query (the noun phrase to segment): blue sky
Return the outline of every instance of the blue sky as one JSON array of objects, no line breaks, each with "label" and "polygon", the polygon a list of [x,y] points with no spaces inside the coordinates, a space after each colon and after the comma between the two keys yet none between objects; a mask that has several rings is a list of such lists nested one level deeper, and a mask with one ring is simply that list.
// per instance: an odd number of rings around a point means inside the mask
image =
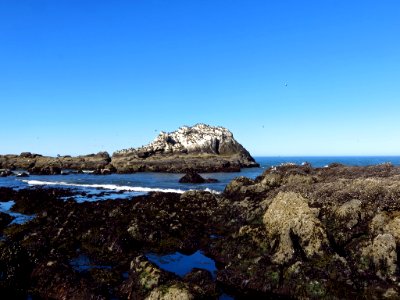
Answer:
[{"label": "blue sky", "polygon": [[62,154],[83,154],[139,146],[153,140],[160,130],[172,131],[183,125],[192,125],[199,122],[228,127],[237,139],[254,155],[400,155],[400,1],[339,0],[309,1],[237,1],[233,0],[175,1],[27,0],[0,0],[0,108],[2,124],[0,128],[0,154],[29,151],[51,155]]}]

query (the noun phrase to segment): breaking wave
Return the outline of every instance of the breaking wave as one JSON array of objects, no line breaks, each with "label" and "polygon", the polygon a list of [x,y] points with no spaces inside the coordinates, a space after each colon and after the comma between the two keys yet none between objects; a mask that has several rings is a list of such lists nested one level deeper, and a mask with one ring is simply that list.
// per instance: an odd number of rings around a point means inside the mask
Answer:
[{"label": "breaking wave", "polygon": [[77,187],[102,189],[120,191],[145,192],[163,192],[180,193],[184,193],[184,190],[176,189],[168,189],[143,187],[123,186],[116,185],[112,184],[83,184],[63,182],[62,181],[58,182],[45,181],[33,180],[21,180],[30,185],[47,185],[66,186]]},{"label": "breaking wave", "polygon": [[[87,184],[71,183],[60,181],[50,181],[28,180],[21,180],[29,185],[44,185],[63,186],[83,188],[91,188],[118,191],[140,192],[141,193],[155,192],[174,193],[178,193],[182,194],[186,191],[181,189],[163,188],[140,187],[130,186],[123,186],[112,184]],[[207,188],[203,190],[213,193],[220,194],[217,191]]]}]

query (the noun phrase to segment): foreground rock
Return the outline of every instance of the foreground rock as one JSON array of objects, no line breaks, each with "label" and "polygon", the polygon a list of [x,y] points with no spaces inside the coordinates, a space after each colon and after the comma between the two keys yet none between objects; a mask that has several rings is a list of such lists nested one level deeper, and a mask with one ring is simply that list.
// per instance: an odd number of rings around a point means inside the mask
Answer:
[{"label": "foreground rock", "polygon": [[182,172],[188,169],[192,169],[198,172],[219,172],[240,171],[240,168],[258,166],[247,150],[233,138],[233,134],[228,130],[222,127],[214,127],[203,124],[198,124],[192,127],[182,127],[177,131],[170,133],[162,132],[152,143],[137,149],[132,148],[115,152],[112,157],[112,163],[120,173],[126,173],[144,171]]},{"label": "foreground rock", "polygon": [[[70,190],[33,188],[21,190],[0,187],[0,201],[15,200],[14,211],[37,216],[31,221],[23,225],[11,224],[8,215],[4,215],[3,230],[4,239],[0,241],[0,291],[8,299],[26,299],[28,293],[34,298],[57,299],[217,299],[223,291],[241,299],[287,298],[293,299],[396,299],[400,298],[398,257],[400,241],[400,168],[387,165],[364,167],[350,167],[335,165],[325,168],[313,168],[309,165],[285,165],[268,169],[256,179],[237,178],[228,185],[223,194],[212,194],[207,192],[189,191],[182,194],[168,193],[154,193],[136,198],[78,203],[73,198],[83,196]],[[193,269],[181,277],[150,262],[146,255],[153,253],[161,255],[177,253],[191,254],[200,250],[215,261],[217,270],[215,275],[204,269]]]}]

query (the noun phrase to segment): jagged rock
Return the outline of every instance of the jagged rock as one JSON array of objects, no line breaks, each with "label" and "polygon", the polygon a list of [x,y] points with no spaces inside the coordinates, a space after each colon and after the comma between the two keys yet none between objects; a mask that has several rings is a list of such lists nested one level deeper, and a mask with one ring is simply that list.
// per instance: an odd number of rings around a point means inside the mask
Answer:
[{"label": "jagged rock", "polygon": [[0,230],[1,230],[9,224],[11,223],[14,218],[15,217],[13,217],[8,214],[1,212],[0,213]]},{"label": "jagged rock", "polygon": [[218,171],[238,171],[242,167],[256,167],[258,165],[250,155],[248,151],[233,138],[233,134],[228,130],[222,127],[214,127],[203,124],[198,124],[192,127],[185,126],[174,132],[170,133],[161,132],[159,136],[151,143],[145,146],[135,149],[133,148],[121,150],[114,153],[112,159],[112,164],[117,168],[118,172],[125,173],[135,171],[156,171],[181,172],[190,168],[199,172]]},{"label": "jagged rock", "polygon": [[379,234],[388,233],[392,235],[395,239],[397,243],[400,243],[400,214],[399,212],[395,212],[391,214],[386,212],[382,212],[375,215],[370,224],[370,229],[373,234]]},{"label": "jagged rock", "polygon": [[34,292],[43,298],[60,300],[65,299],[86,299],[103,300],[107,299],[102,290],[92,282],[86,279],[82,278],[67,265],[56,261],[48,261],[37,265],[33,270],[31,275],[33,283],[35,286]]},{"label": "jagged rock", "polygon": [[146,300],[189,300],[194,299],[194,297],[190,292],[188,288],[181,284],[174,284],[176,285],[168,286],[162,286],[153,290],[147,298],[146,296]]},{"label": "jagged rock", "polygon": [[130,267],[129,276],[127,280],[118,288],[120,295],[125,299],[142,299],[152,291],[163,285],[175,280],[176,276],[160,269],[148,261],[145,256],[140,255],[133,259],[130,263]]},{"label": "jagged rock", "polygon": [[37,154],[33,154],[30,152],[22,152],[20,155],[20,157],[27,158],[34,158],[42,155]]},{"label": "jagged rock", "polygon": [[336,205],[329,209],[329,220],[326,225],[327,229],[330,233],[334,241],[337,246],[341,247],[345,245],[355,237],[363,233],[367,227],[367,223],[366,221],[367,215],[363,206],[362,201],[357,199],[353,199],[342,204]]},{"label": "jagged rock", "polygon": [[261,184],[265,186],[274,187],[280,186],[282,181],[282,175],[274,173],[266,173],[268,174],[264,174]]},{"label": "jagged rock", "polygon": [[316,216],[316,212],[309,207],[306,200],[299,194],[291,192],[279,193],[274,199],[263,217],[263,221],[266,227],[268,234],[271,239],[277,238],[279,243],[278,248],[273,258],[275,263],[283,263],[288,261],[293,257],[294,247],[291,235],[294,235],[298,240],[304,254],[309,258],[322,255],[325,247],[329,245],[325,231],[321,223]]},{"label": "jagged rock", "polygon": [[[22,225],[12,224],[2,230],[4,239],[0,243],[0,287],[2,298],[13,299],[18,292],[26,298],[28,291],[34,297],[47,299],[68,298],[144,299],[148,297],[192,297],[196,299],[216,299],[219,286],[238,299],[367,299],[399,298],[399,275],[397,249],[400,242],[400,167],[386,165],[363,167],[338,166],[330,168],[312,168],[308,166],[285,165],[271,168],[255,179],[238,178],[230,183],[223,194],[195,191],[189,191],[182,194],[157,192],[128,199],[97,201],[94,194],[90,202],[78,203],[72,199],[83,196],[81,191],[47,188],[0,189],[0,201],[14,200],[13,212],[35,215],[34,219]],[[211,281],[208,271],[195,269],[182,278],[149,262],[145,254],[193,253],[199,250],[214,260],[217,268],[216,281]],[[70,260],[84,254],[95,266],[83,271],[75,270]]]},{"label": "jagged rock", "polygon": [[338,219],[345,222],[345,225],[347,229],[351,230],[354,226],[358,224],[358,222],[364,218],[364,214],[361,209],[362,202],[361,201],[357,199],[353,199],[343,204],[337,209],[335,213]]},{"label": "jagged rock", "polygon": [[188,171],[184,176],[180,178],[179,183],[205,183],[206,181],[203,177],[194,171]]},{"label": "jagged rock", "polygon": [[394,238],[391,234],[380,234],[373,240],[372,249],[372,253],[373,261],[377,270],[377,274],[380,278],[385,279],[388,277],[392,276],[396,273],[397,265],[397,261],[396,242]]},{"label": "jagged rock", "polygon": [[1,169],[0,172],[0,177],[6,177],[14,174],[13,173],[11,170],[7,169]]},{"label": "jagged rock", "polygon": [[218,292],[216,284],[213,280],[211,273],[208,271],[203,269],[193,268],[191,272],[185,275],[183,279],[187,283],[191,285],[191,289],[195,291],[197,298],[217,298]]},{"label": "jagged rock", "polygon": [[52,157],[39,155],[40,154],[23,153],[20,155],[0,155],[0,167],[10,169],[20,169],[29,170],[32,174],[47,175],[61,174],[61,169],[78,170],[92,170],[103,169],[110,164],[111,158],[107,152],[98,152],[100,153],[80,156],[75,157],[67,156]]},{"label": "jagged rock", "polygon": [[[32,266],[28,255],[23,247],[19,243],[11,242],[0,242],[0,290],[7,292],[8,289],[17,291],[21,289],[26,288],[29,284],[29,279]],[[8,297],[2,293],[2,297]],[[7,299],[14,299],[11,297]],[[10,294],[14,294],[11,291]]]},{"label": "jagged rock", "polygon": [[228,195],[234,195],[239,193],[243,193],[242,194],[246,192],[246,188],[249,187],[253,186],[255,183],[254,181],[248,178],[242,176],[237,178],[236,178],[229,183],[225,188],[224,193]]},{"label": "jagged rock", "polygon": [[94,171],[93,174],[98,175],[108,175],[112,174],[112,172],[109,168],[105,168],[103,169],[99,169]]},{"label": "jagged rock", "polygon": [[151,290],[166,282],[169,278],[166,273],[162,271],[154,265],[148,261],[145,257],[139,256],[134,259],[131,263],[131,270],[137,275],[139,284],[141,288],[147,290]]},{"label": "jagged rock", "polygon": [[203,183],[214,183],[219,181],[217,179],[209,178],[204,178],[196,172],[192,170],[189,170],[184,176],[180,178],[179,182],[182,183],[194,183],[198,184]]},{"label": "jagged rock", "polygon": [[29,169],[29,173],[31,174],[38,175],[57,175],[61,174],[61,168],[56,166],[48,166],[44,167],[33,167]]}]

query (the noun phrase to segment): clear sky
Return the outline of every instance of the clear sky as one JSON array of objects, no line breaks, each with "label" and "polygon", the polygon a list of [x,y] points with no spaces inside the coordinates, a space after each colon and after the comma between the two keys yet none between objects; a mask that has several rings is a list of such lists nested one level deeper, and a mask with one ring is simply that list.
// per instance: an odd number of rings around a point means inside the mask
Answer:
[{"label": "clear sky", "polygon": [[50,155],[63,154],[85,154],[105,150],[111,153],[117,149],[140,146],[153,140],[160,130],[172,131],[183,125],[193,125],[200,122],[228,127],[237,139],[254,155],[400,155],[400,1],[371,0],[284,0],[266,1],[204,0],[200,1],[148,0],[115,1],[89,0],[0,0],[0,154],[28,151]]}]

